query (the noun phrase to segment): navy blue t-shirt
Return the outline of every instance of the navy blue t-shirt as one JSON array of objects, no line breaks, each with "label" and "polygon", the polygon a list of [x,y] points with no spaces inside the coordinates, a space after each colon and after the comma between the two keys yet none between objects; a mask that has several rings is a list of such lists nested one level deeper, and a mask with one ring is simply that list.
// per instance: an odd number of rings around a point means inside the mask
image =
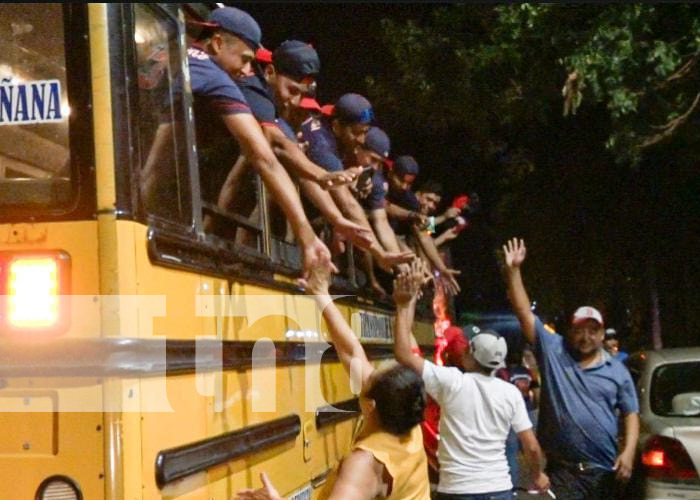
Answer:
[{"label": "navy blue t-shirt", "polygon": [[385,208],[386,204],[386,196],[387,184],[383,173],[380,168],[374,172],[371,179],[372,188],[369,194],[365,199],[361,200],[361,204],[365,210],[376,210]]},{"label": "navy blue t-shirt", "polygon": [[228,173],[240,154],[240,148],[220,116],[242,113],[251,114],[250,107],[234,80],[203,51],[199,47],[193,46],[188,49],[188,62],[190,70],[198,156],[200,169],[200,181],[203,199],[212,202],[216,200]]},{"label": "navy blue t-shirt", "polygon": [[324,119],[312,119],[303,123],[301,128],[303,141],[308,143],[308,147],[306,153],[310,160],[330,172],[342,171],[344,168],[342,158],[334,135],[329,122]]},{"label": "navy blue t-shirt", "polygon": [[[396,190],[390,188],[385,198],[391,203],[407,210],[418,212],[420,209],[420,204],[414,192],[409,189],[407,190]],[[412,233],[413,221],[407,220],[402,220],[394,218],[389,218],[390,224],[397,235],[408,235]]]},{"label": "navy blue t-shirt", "polygon": [[604,360],[598,365],[583,370],[569,352],[561,335],[550,333],[544,327],[540,319],[535,317],[536,340],[535,351],[542,379],[541,401],[538,428],[538,437],[543,449],[551,461],[587,462],[611,471],[617,455],[618,418],[617,411],[624,415],[639,412],[639,406],[633,382],[625,366],[604,352]]},{"label": "navy blue t-shirt", "polygon": [[245,77],[237,81],[238,84],[257,121],[263,126],[271,126],[278,127],[285,135],[289,139],[296,144],[297,140],[296,135],[289,124],[279,117],[275,106],[273,93],[266,81],[260,76],[257,74]]}]

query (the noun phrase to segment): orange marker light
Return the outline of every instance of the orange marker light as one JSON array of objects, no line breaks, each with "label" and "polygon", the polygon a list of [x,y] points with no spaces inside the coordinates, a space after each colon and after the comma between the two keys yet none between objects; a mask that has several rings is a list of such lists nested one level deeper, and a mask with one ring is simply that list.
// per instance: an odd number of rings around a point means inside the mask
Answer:
[{"label": "orange marker light", "polygon": [[665,452],[662,450],[651,450],[646,452],[642,456],[642,463],[647,466],[652,467],[661,467],[665,466]]},{"label": "orange marker light", "polygon": [[60,296],[59,267],[57,259],[45,256],[39,257],[28,257],[14,258],[9,264],[7,289],[8,321],[12,327],[21,328],[44,328],[53,326],[58,323],[60,315]]}]

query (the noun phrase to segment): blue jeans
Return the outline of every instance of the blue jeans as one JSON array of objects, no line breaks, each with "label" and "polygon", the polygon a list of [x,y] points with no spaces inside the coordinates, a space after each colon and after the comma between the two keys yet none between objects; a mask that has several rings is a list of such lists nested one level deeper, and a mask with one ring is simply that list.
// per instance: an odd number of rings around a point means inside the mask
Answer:
[{"label": "blue jeans", "polygon": [[507,437],[505,445],[505,452],[510,471],[511,481],[514,489],[518,487],[519,469],[517,458],[519,447],[519,441],[516,433],[511,428]]},{"label": "blue jeans", "polygon": [[451,494],[438,492],[435,500],[512,500],[515,498],[512,490],[506,490],[506,491],[472,494]]}]

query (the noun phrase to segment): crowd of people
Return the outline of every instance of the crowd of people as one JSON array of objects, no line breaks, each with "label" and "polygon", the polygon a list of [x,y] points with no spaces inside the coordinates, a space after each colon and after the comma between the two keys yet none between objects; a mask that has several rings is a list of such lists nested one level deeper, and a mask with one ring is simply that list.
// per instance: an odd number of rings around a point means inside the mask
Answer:
[{"label": "crowd of people", "polygon": [[[229,6],[213,10],[188,52],[203,193],[222,210],[229,210],[241,196],[242,179],[250,172],[257,173],[286,219],[303,255],[303,285],[322,310],[339,358],[348,373],[360,366],[362,427],[322,497],[338,500],[375,499],[428,500],[431,496],[428,462],[439,468],[435,497],[444,500],[512,499],[519,480],[514,457],[520,448],[528,462],[531,488],[557,498],[593,499],[614,497],[616,487],[630,477],[638,431],[638,406],[631,378],[622,364],[603,349],[604,323],[600,312],[588,305],[575,311],[566,336],[549,332],[532,312],[519,270],[525,258],[524,242],[514,239],[505,244],[503,265],[508,294],[525,339],[532,348],[540,371],[537,378],[518,360],[506,366],[507,341],[493,330],[482,330],[473,335],[453,331],[442,365],[423,359],[411,333],[416,303],[428,281],[452,296],[458,292],[457,272],[447,265],[439,247],[458,236],[466,222],[461,218],[470,197],[458,197],[444,213],[435,215],[442,188],[432,181],[413,188],[421,167],[410,154],[393,155],[389,135],[376,126],[372,103],[357,93],[342,94],[332,106],[322,106],[313,99],[322,63],[313,47],[301,41],[288,40],[271,52],[261,48],[261,30],[250,14]],[[329,296],[329,283],[348,241],[359,250],[367,284],[378,296],[393,296],[396,308],[394,353],[397,362],[375,368],[368,360],[362,346]],[[421,428],[429,398],[440,410],[430,413],[439,420],[439,442],[436,456],[427,456]],[[268,477],[262,474],[263,488],[238,492],[240,499],[281,499]],[[617,445],[621,420],[624,438],[622,446]],[[323,230],[313,222],[320,217],[328,228]],[[218,186],[208,180],[224,179]]]},{"label": "crowd of people", "polygon": [[[351,242],[359,256],[367,286],[378,296],[387,298],[392,274],[406,269],[407,263],[418,257],[426,263],[428,271],[449,295],[459,291],[455,270],[448,268],[440,246],[457,237],[467,223],[462,215],[469,206],[469,198],[458,200],[442,214],[434,213],[441,200],[442,186],[426,182],[416,192],[414,184],[421,168],[411,155],[398,155],[392,160],[391,142],[386,132],[376,126],[372,105],[365,97],[356,93],[343,94],[330,106],[322,106],[313,98],[321,65],[318,53],[311,45],[290,39],[271,52],[261,47],[261,31],[255,20],[245,12],[232,7],[215,8],[188,50],[203,201],[213,201],[221,211],[236,211],[247,195],[245,177],[251,172],[258,173],[271,197],[284,214],[296,242],[302,250],[304,275],[317,265],[339,269],[347,242]],[[205,218],[205,229],[214,223]],[[224,179],[218,185],[212,179]]]}]

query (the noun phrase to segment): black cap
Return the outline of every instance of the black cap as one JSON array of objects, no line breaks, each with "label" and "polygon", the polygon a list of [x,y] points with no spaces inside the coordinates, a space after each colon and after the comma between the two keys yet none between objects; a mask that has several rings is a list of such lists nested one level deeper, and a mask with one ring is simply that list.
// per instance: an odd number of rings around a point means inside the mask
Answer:
[{"label": "black cap", "polygon": [[235,35],[245,42],[250,47],[255,50],[260,46],[262,33],[258,23],[246,12],[240,9],[233,7],[223,7],[212,10],[208,19],[208,26],[221,28]]},{"label": "black cap", "polygon": [[310,77],[316,77],[320,71],[320,59],[315,49],[310,45],[300,41],[294,40],[287,40],[274,50],[272,57],[272,63],[278,73],[288,76],[296,80],[300,80]]},{"label": "black cap", "polygon": [[374,115],[371,104],[366,98],[358,94],[352,93],[348,93],[340,97],[334,106],[333,117],[337,118],[348,123],[357,123],[368,124],[373,121]]},{"label": "black cap", "polygon": [[418,175],[419,171],[419,166],[417,162],[413,157],[408,155],[404,155],[397,158],[394,163],[393,169],[396,174],[400,175],[404,175],[408,174],[413,175]]}]

